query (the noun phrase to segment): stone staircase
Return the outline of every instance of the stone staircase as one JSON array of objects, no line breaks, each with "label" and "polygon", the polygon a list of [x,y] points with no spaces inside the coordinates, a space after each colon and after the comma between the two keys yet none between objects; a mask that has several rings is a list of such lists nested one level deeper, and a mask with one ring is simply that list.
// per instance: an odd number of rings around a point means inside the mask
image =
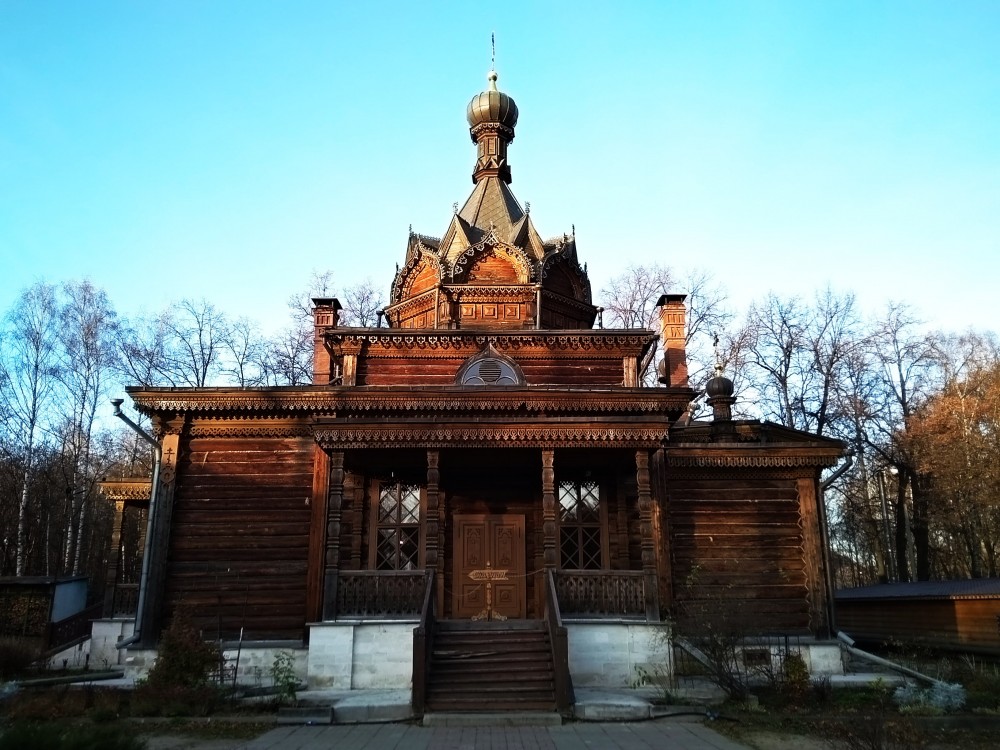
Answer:
[{"label": "stone staircase", "polygon": [[520,620],[500,622],[438,621],[429,671],[427,711],[440,712],[556,711],[556,703],[552,650],[549,637],[541,622]]}]

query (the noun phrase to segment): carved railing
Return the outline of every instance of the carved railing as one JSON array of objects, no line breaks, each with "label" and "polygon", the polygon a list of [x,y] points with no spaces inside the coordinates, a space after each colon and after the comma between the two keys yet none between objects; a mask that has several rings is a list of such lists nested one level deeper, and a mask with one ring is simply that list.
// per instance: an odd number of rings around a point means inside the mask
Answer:
[{"label": "carved railing", "polygon": [[420,622],[413,632],[414,639],[411,701],[414,714],[420,716],[424,713],[430,669],[430,661],[433,653],[436,624],[435,617],[435,570],[428,570],[426,580],[425,594],[420,616]]},{"label": "carved railing", "polygon": [[553,571],[545,570],[541,572],[543,581],[544,599],[543,622],[548,632],[552,651],[554,685],[557,710],[561,713],[568,713],[575,701],[574,693],[569,668],[567,631],[562,622],[559,599],[557,594]]},{"label": "carved railing", "polygon": [[426,573],[422,570],[410,571],[343,571],[339,571],[336,599],[336,619],[370,618],[377,619],[414,618],[420,616],[425,596]]},{"label": "carved railing", "polygon": [[139,584],[135,583],[119,584],[115,586],[111,616],[116,617],[120,617],[135,616],[137,610],[138,602]]},{"label": "carved railing", "polygon": [[646,579],[643,571],[559,571],[555,577],[555,584],[562,615],[577,618],[631,618],[647,620]]}]

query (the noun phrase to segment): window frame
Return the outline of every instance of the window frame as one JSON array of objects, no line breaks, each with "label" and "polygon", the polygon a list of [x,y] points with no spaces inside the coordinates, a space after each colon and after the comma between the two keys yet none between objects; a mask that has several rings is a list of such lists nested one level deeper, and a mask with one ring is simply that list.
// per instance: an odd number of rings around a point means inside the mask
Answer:
[{"label": "window frame", "polygon": [[[425,568],[425,520],[427,510],[426,487],[416,482],[409,482],[402,479],[385,480],[373,479],[370,484],[368,508],[368,570],[385,572],[421,570]],[[415,568],[399,568],[399,559],[400,549],[397,542],[395,568],[379,568],[379,531],[388,527],[398,530],[415,528],[417,532],[417,559]],[[396,492],[397,507],[396,513],[399,518],[399,491],[402,486],[417,488],[418,493],[418,519],[416,523],[399,523],[388,524],[380,522],[380,512],[382,489],[388,485],[394,485]]]},{"label": "window frame", "polygon": [[[607,483],[601,479],[583,476],[557,477],[555,484],[557,512],[557,534],[559,554],[559,570],[579,572],[610,570],[608,507],[609,494]],[[598,521],[567,523],[563,521],[562,502],[562,485],[573,483],[578,503],[580,498],[582,485],[589,483],[596,485],[598,497]],[[597,528],[599,535],[600,556],[599,567],[566,567],[563,549],[563,528],[574,528],[577,532],[577,558],[575,562],[579,565],[583,547],[581,541],[582,529]]]}]

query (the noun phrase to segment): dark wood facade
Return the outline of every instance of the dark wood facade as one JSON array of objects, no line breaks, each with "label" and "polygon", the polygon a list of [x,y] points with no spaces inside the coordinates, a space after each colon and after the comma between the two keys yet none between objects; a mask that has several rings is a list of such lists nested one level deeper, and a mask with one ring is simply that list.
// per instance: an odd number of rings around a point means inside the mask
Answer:
[{"label": "dark wood facade", "polygon": [[[411,233],[385,312],[388,328],[344,328],[337,299],[316,298],[313,386],[268,389],[130,389],[135,406],[152,417],[163,438],[164,455],[151,589],[153,618],[142,626],[148,640],[171,611],[183,606],[207,632],[261,639],[305,639],[308,623],[331,619],[412,616],[419,613],[428,575],[433,581],[438,618],[539,619],[550,616],[556,598],[563,616],[653,620],[667,616],[690,619],[720,611],[745,613],[760,632],[824,632],[827,608],[818,475],[839,459],[841,444],[758,422],[734,422],[723,408],[711,424],[691,421],[684,344],[684,296],[662,296],[659,331],[593,329],[597,316],[586,271],[577,261],[575,233],[544,241],[512,193],[506,154],[518,113],[511,100],[492,87],[469,105],[470,134],[479,147],[472,193],[440,239]],[[664,355],[657,387],[642,387],[640,375],[659,347]]]}]

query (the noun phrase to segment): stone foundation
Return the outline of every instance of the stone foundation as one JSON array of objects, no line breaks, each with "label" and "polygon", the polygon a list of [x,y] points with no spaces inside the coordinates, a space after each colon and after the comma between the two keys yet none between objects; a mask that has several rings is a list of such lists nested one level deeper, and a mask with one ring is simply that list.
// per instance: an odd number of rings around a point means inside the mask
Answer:
[{"label": "stone foundation", "polygon": [[412,681],[413,643],[413,631],[417,623],[412,621],[402,622],[341,622],[319,623],[310,626],[310,643],[308,658],[307,680],[310,688],[369,689],[409,689]]}]

